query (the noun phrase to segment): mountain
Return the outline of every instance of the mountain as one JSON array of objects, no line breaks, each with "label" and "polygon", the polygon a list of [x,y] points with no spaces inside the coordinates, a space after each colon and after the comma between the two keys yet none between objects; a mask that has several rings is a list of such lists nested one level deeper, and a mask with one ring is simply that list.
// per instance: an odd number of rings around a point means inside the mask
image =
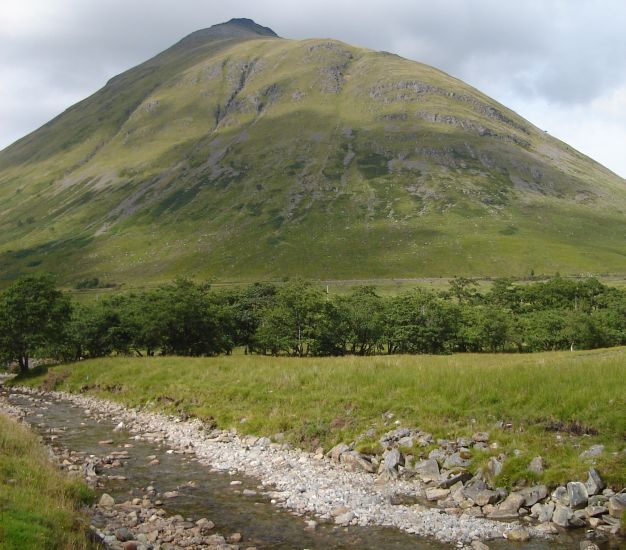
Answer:
[{"label": "mountain", "polygon": [[170,279],[180,274],[243,281],[298,275],[326,279],[502,275],[626,272],[626,181],[463,82],[433,68],[389,53],[367,50],[329,39],[287,40],[248,19],[235,19],[191,34],[152,59],[111,79],[101,90],[0,152],[0,277],[6,280],[35,271],[54,271],[67,283],[95,276],[107,281],[132,284]]}]

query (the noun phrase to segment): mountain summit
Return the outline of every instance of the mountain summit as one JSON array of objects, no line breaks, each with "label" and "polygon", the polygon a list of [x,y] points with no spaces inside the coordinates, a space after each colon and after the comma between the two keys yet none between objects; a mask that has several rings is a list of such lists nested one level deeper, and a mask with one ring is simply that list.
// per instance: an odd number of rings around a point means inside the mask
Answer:
[{"label": "mountain summit", "polygon": [[94,276],[117,283],[168,279],[181,274],[232,280],[248,280],[298,275],[336,279],[470,275],[526,275],[533,273],[623,272],[626,261],[626,181],[463,82],[424,64],[326,39],[286,40],[249,19],[235,19],[194,33],[146,62],[111,79],[106,86],[0,153],[0,277],[7,279],[38,270],[56,271],[65,282]]}]

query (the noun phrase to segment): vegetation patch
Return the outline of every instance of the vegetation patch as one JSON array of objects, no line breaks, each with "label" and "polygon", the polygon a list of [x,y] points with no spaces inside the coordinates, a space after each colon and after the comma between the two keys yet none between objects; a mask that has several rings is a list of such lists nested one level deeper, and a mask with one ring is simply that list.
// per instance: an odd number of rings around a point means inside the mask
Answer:
[{"label": "vegetation patch", "polygon": [[24,427],[0,414],[0,518],[0,549],[39,550],[43,548],[75,550],[91,548],[87,538],[88,522],[79,509],[93,500],[94,494],[81,481],[69,479],[58,471],[49,461],[47,452],[34,435]]}]

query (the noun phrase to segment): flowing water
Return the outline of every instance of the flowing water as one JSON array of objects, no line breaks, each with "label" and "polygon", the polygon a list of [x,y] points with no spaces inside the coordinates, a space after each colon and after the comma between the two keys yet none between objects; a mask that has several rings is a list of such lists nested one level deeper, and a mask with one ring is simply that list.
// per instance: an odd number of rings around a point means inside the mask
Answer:
[{"label": "flowing water", "polygon": [[[157,444],[135,439],[127,432],[113,432],[114,422],[97,420],[85,414],[83,410],[67,402],[56,400],[35,400],[11,391],[10,402],[25,407],[28,412],[25,420],[51,444],[61,448],[102,456],[112,451],[127,450],[130,456],[121,468],[107,470],[105,474],[125,476],[126,480],[108,480],[102,476],[103,490],[119,501],[142,496],[151,484],[157,492],[178,491],[179,497],[164,500],[163,508],[171,515],[178,514],[196,521],[204,516],[215,523],[215,531],[227,536],[235,532],[241,533],[246,546],[255,546],[259,549],[357,549],[386,550],[405,549],[434,550],[451,547],[444,544],[422,539],[393,528],[375,527],[338,527],[330,523],[320,522],[314,531],[307,530],[304,518],[296,516],[271,504],[268,497],[260,493],[259,480],[212,471],[189,455],[170,453]],[[580,533],[562,535],[557,542],[534,541],[514,545],[501,540],[488,542],[491,549],[513,548],[526,550],[579,548]],[[156,455],[161,464],[148,466],[150,455]],[[258,491],[255,496],[243,496],[243,489]],[[98,444],[103,440],[113,440],[113,444],[105,446]],[[242,481],[241,485],[230,485],[233,480]],[[124,449],[124,444],[133,444],[133,448]],[[189,487],[188,482],[194,482],[194,487]]]}]

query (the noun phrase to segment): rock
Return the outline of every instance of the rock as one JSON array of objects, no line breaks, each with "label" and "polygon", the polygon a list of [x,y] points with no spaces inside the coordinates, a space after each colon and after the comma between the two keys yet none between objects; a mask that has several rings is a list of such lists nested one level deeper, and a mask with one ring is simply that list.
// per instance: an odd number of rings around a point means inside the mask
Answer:
[{"label": "rock", "polygon": [[622,493],[611,497],[608,502],[608,510],[611,517],[620,519],[622,515],[626,510],[626,493]]},{"label": "rock", "polygon": [[477,478],[473,478],[462,490],[463,494],[477,505],[482,507],[488,504],[494,504],[497,500],[497,492],[489,490],[485,482]]},{"label": "rock", "polygon": [[346,525],[350,523],[354,517],[354,513],[351,511],[349,511],[345,513],[335,517],[335,523],[338,525]]},{"label": "rock", "polygon": [[594,445],[587,450],[583,452],[579,455],[579,458],[586,460],[592,459],[598,457],[602,455],[604,451],[604,445],[600,444],[596,444],[598,445]]},{"label": "rock", "polygon": [[486,432],[477,432],[473,434],[472,438],[474,442],[480,442],[485,443],[489,441],[489,434]]},{"label": "rock", "polygon": [[258,495],[257,494],[257,492],[253,490],[248,489],[244,489],[242,493],[243,495],[249,497]]},{"label": "rock", "polygon": [[489,550],[489,546],[482,542],[478,540],[472,541],[471,546],[472,550]]},{"label": "rock", "polygon": [[258,439],[254,445],[256,447],[265,448],[269,447],[272,442],[270,438],[266,437],[262,437]]},{"label": "rock", "polygon": [[574,509],[578,509],[583,508],[587,506],[588,497],[587,490],[585,484],[578,482],[569,482],[567,485],[567,489],[570,507]]},{"label": "rock", "polygon": [[122,542],[130,541],[134,539],[134,535],[133,534],[129,529],[124,527],[119,527],[115,532],[116,539]]},{"label": "rock", "polygon": [[530,539],[530,535],[527,529],[523,528],[517,528],[509,531],[506,535],[507,540],[514,542],[526,542]]},{"label": "rock", "polygon": [[163,498],[168,499],[170,499],[175,498],[179,496],[179,493],[176,491],[169,491],[164,493],[163,494]]},{"label": "rock", "polygon": [[545,467],[543,458],[541,456],[537,456],[532,459],[528,467],[528,470],[537,474],[539,474],[543,472]]},{"label": "rock", "polygon": [[535,504],[541,500],[545,499],[549,493],[548,488],[544,485],[539,485],[528,488],[524,488],[518,492],[525,497],[524,506],[527,507],[531,507]]},{"label": "rock", "polygon": [[124,542],[126,543],[122,546],[123,550],[138,550],[138,543],[134,541],[130,541],[128,542]]},{"label": "rock", "polygon": [[462,457],[460,452],[456,452],[449,456],[447,456],[444,462],[443,467],[447,469],[452,469],[457,467],[461,467],[463,468],[467,467],[471,464],[471,460]]},{"label": "rock", "polygon": [[431,488],[426,489],[425,493],[428,501],[435,501],[440,500],[446,498],[450,494],[450,490],[441,488]]},{"label": "rock", "polygon": [[340,454],[340,462],[346,465],[347,469],[351,471],[364,471],[370,473],[375,473],[376,469],[374,465],[363,455],[355,451],[348,451]]},{"label": "rock", "polygon": [[235,544],[239,543],[242,539],[242,537],[241,533],[237,532],[232,534],[228,537],[228,542]]},{"label": "rock", "polygon": [[436,460],[439,464],[442,464],[445,460],[447,456],[445,452],[441,449],[440,448],[436,448],[429,452],[428,457],[430,459]]},{"label": "rock", "polygon": [[605,489],[606,485],[599,473],[595,468],[590,468],[588,474],[588,479],[585,485],[589,496],[593,496],[599,494]]},{"label": "rock", "polygon": [[399,450],[394,448],[389,451],[386,455],[384,459],[384,467],[388,469],[394,469],[398,466],[404,464],[404,459],[402,455]]},{"label": "rock", "polygon": [[487,467],[488,473],[490,478],[493,479],[497,477],[501,474],[503,466],[502,462],[495,457],[491,457],[488,462]]},{"label": "rock", "polygon": [[608,508],[604,506],[596,506],[590,505],[592,506],[587,506],[584,510],[587,517],[591,518],[599,516],[601,516],[608,513]]},{"label": "rock", "polygon": [[569,506],[570,503],[567,489],[565,487],[559,486],[552,492],[551,497],[554,502],[562,506]]},{"label": "rock", "polygon": [[109,494],[105,493],[103,493],[99,501],[99,505],[105,507],[111,507],[115,505],[115,500]]},{"label": "rock", "polygon": [[467,471],[462,471],[462,472],[455,474],[450,477],[441,479],[437,486],[445,489],[450,488],[458,483],[463,484],[468,481],[472,478],[472,474]]},{"label": "rock", "polygon": [[425,481],[436,480],[440,474],[439,465],[437,461],[433,459],[426,459],[428,460],[423,460],[416,464],[415,464],[414,468],[418,475]]},{"label": "rock", "polygon": [[514,519],[519,517],[519,510],[522,506],[525,500],[523,495],[516,493],[510,493],[502,503],[498,505],[494,511],[487,516],[491,519]]},{"label": "rock", "polygon": [[402,438],[398,441],[398,445],[404,447],[408,448],[412,448],[414,445],[414,441],[413,437],[409,436],[407,436]]},{"label": "rock", "polygon": [[557,504],[554,511],[552,518],[552,522],[561,527],[567,528],[570,527],[570,521],[574,516],[573,511],[569,507]]},{"label": "rock", "polygon": [[124,429],[125,425],[124,426],[124,422],[119,422],[113,430],[114,432],[118,432]]},{"label": "rock", "polygon": [[580,542],[580,547],[579,545],[580,550],[600,550],[600,548],[595,542],[588,540],[584,540]]},{"label": "rock", "polygon": [[531,516],[537,519],[539,523],[544,523],[550,521],[553,515],[555,507],[556,506],[552,503],[545,504],[537,503],[532,506],[531,511]]},{"label": "rock", "polygon": [[548,535],[555,535],[559,533],[558,529],[554,523],[546,522],[539,525],[535,526],[535,530],[540,532],[541,534]]},{"label": "rock", "polygon": [[334,462],[339,462],[341,455],[345,452],[349,451],[350,447],[344,443],[340,443],[332,448],[327,454]]}]

